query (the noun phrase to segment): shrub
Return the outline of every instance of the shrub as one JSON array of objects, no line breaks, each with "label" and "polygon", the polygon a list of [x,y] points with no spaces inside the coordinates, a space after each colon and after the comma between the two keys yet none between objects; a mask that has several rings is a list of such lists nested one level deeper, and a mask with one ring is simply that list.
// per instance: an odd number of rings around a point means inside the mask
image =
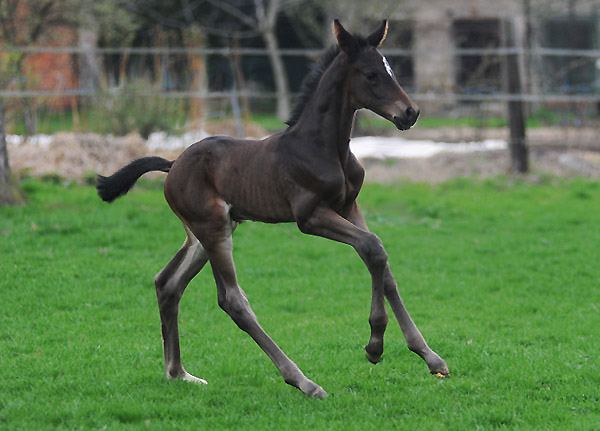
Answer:
[{"label": "shrub", "polygon": [[174,130],[177,115],[181,108],[182,101],[169,99],[159,96],[162,91],[160,86],[143,79],[139,79],[125,83],[119,87],[105,91],[95,98],[89,115],[97,118],[88,118],[88,124],[95,124],[96,132],[107,134],[124,135],[136,131],[146,140],[152,132],[161,130],[171,134]]}]

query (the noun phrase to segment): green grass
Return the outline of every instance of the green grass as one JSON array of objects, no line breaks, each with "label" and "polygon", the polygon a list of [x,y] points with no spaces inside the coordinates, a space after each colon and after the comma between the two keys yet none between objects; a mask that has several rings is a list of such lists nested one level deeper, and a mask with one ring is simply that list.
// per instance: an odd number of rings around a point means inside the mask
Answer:
[{"label": "green grass", "polygon": [[272,115],[264,114],[252,114],[252,121],[254,122],[267,131],[271,132],[283,130],[287,126],[280,120],[276,116]]},{"label": "green grass", "polygon": [[[110,116],[99,108],[92,108],[87,110],[83,110],[79,116],[79,124],[74,124],[72,112],[68,110],[62,111],[51,111],[40,108],[36,116],[37,122],[36,121],[37,132],[43,134],[53,134],[67,130],[83,132],[106,133],[108,130],[114,132],[108,129],[107,120]],[[182,109],[181,112],[174,112],[160,113],[161,117],[161,124],[157,124],[157,128],[165,124],[171,125],[168,131],[171,133],[181,133],[186,130],[183,126],[188,120]],[[273,115],[265,114],[254,114],[250,120],[255,123],[267,131],[280,131],[286,127],[284,123]],[[20,115],[15,115],[11,124],[8,125],[8,133],[15,134],[21,135],[25,134],[25,126]],[[208,121],[217,121],[223,119],[222,117],[209,118]]]},{"label": "green grass", "polygon": [[[180,133],[186,130],[184,126],[188,119],[183,105],[178,104],[161,110],[157,108],[153,111],[155,115],[149,119],[147,113],[139,118],[132,118],[119,112],[113,113],[103,111],[102,107],[95,106],[80,113],[78,123],[74,122],[72,114],[69,110],[61,111],[39,108],[36,115],[37,121],[37,133],[52,134],[67,130],[76,130],[82,132],[106,133],[115,131],[114,122],[121,124],[116,129],[123,133],[132,131],[136,127],[154,125],[154,131],[166,128],[169,133]],[[499,128],[507,127],[507,118],[497,116],[461,116],[457,118],[439,116],[425,115],[420,117],[418,127],[426,129],[433,129],[447,127]],[[577,125],[578,117],[571,112],[552,111],[542,108],[530,114],[526,120],[528,128],[537,128],[545,126],[552,126]],[[390,130],[390,123],[386,120],[369,113],[363,113],[358,116],[358,126],[361,133],[374,134],[384,133]],[[274,115],[266,113],[254,113],[250,120],[269,132],[275,132],[286,128],[285,124]],[[15,114],[12,121],[8,126],[9,133],[23,135],[26,131],[21,115]],[[208,119],[208,121],[221,120],[222,116]],[[128,118],[129,123],[123,121]]]},{"label": "green grass", "polygon": [[[456,118],[444,116],[423,115],[419,118],[417,127],[425,129],[434,129],[446,127],[500,128],[508,127],[508,119],[503,116],[461,116]],[[581,121],[586,119],[571,112],[565,112],[556,110],[552,111],[547,109],[541,108],[529,114],[526,119],[526,128],[534,128],[571,125],[578,125]],[[359,115],[358,120],[359,127],[368,133],[381,132],[389,129],[389,122],[371,113],[364,113],[367,115]],[[593,120],[591,117],[586,120]]]},{"label": "green grass", "polygon": [[[59,112],[61,111],[46,112],[43,108],[40,108],[37,113],[36,118],[36,124],[37,132],[43,134],[52,134],[67,130],[73,130],[73,117],[70,111]],[[8,133],[20,135],[24,135],[26,131],[21,113],[15,113],[13,117],[13,121],[7,125]]]},{"label": "green grass", "polygon": [[[507,127],[507,119],[503,117],[491,117],[463,116],[455,118],[450,117],[428,116],[421,116],[418,121],[418,128],[433,129],[445,127],[461,127],[494,128]],[[365,115],[359,115],[358,120],[358,125],[360,129],[369,133],[375,133],[372,131],[379,131],[389,129],[389,121],[370,113],[365,113]]]},{"label": "green grass", "polygon": [[152,279],[182,243],[185,234],[154,183],[142,183],[130,195],[109,206],[99,201],[91,187],[26,181],[29,205],[15,208],[0,208],[0,430],[78,429],[231,430],[331,429],[516,430],[597,430],[600,419],[600,183],[546,179],[535,185],[504,178],[490,180],[458,180],[439,185],[365,186],[360,201],[372,230],[382,238],[408,309],[431,346],[445,358],[453,375],[444,381],[430,375],[424,362],[407,350],[397,324],[390,320],[383,362],[374,366],[366,361],[362,346],[367,342],[370,284],[367,271],[350,247],[300,234],[293,225],[242,224],[235,233],[234,248],[239,278],[263,326],[309,377],[324,387],[331,396],[325,400],[311,400],[284,383],[267,357],[217,306],[216,291],[208,268],[191,283],[181,305],[181,341],[185,368],[210,382],[206,387],[164,380],[159,322]]}]

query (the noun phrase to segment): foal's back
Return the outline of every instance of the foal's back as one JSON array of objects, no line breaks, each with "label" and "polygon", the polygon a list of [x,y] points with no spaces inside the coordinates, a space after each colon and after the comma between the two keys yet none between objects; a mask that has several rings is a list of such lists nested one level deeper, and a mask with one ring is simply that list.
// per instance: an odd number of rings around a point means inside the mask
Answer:
[{"label": "foal's back", "polygon": [[231,216],[235,221],[250,220],[269,222],[284,222],[293,220],[293,215],[284,190],[284,170],[281,163],[278,150],[280,133],[262,140],[239,139],[223,136],[210,137],[194,144],[184,151],[171,167],[165,186],[165,195],[172,208],[180,217],[198,219],[210,216],[210,207],[216,203],[227,205]]}]

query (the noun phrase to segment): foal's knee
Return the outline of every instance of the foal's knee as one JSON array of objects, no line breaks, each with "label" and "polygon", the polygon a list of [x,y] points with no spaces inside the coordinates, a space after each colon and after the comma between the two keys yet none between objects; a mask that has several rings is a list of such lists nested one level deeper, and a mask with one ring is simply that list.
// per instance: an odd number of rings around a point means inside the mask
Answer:
[{"label": "foal's knee", "polygon": [[362,241],[358,251],[361,257],[370,270],[383,270],[387,264],[388,256],[380,239],[375,234],[369,233]]},{"label": "foal's knee", "polygon": [[240,329],[247,331],[251,325],[256,319],[250,307],[249,303],[245,294],[241,288],[235,289],[236,290],[231,289],[223,292],[218,295],[218,304],[232,319]]}]

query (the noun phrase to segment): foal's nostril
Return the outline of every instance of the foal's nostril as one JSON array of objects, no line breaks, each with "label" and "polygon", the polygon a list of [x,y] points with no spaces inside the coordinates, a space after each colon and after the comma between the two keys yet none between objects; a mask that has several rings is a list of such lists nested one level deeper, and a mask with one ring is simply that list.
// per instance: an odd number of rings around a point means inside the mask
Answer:
[{"label": "foal's nostril", "polygon": [[409,122],[414,123],[416,120],[419,114],[413,107],[409,106],[410,107],[407,107],[405,111],[406,117]]}]

